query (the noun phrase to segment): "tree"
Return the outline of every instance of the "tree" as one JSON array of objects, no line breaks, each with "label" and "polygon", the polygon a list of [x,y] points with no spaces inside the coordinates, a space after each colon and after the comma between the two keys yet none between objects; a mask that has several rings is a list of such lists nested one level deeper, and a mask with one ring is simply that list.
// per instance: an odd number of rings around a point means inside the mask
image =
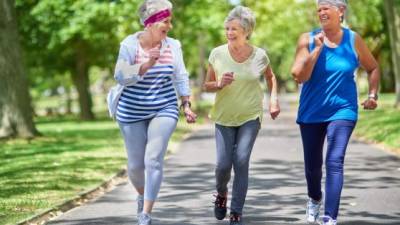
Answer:
[{"label": "tree", "polygon": [[277,76],[280,88],[281,89],[289,91],[293,91],[296,89],[296,85],[289,71],[292,63],[296,48],[297,40],[301,33],[309,31],[318,25],[316,18],[316,10],[315,1],[285,0],[278,0],[280,1],[270,0],[257,1],[251,0],[243,0],[243,4],[255,11],[256,17],[256,25],[255,32],[251,41],[256,45],[265,49],[270,58],[272,67]]},{"label": "tree", "polygon": [[38,134],[33,122],[33,117],[26,75],[24,71],[20,49],[15,9],[14,8],[14,0],[2,0],[0,6],[0,81],[0,138],[17,137],[29,138]]},{"label": "tree", "polygon": [[400,108],[400,3],[396,0],[385,0],[384,2],[386,17],[387,15],[387,21],[389,32],[391,47],[393,70],[395,74],[396,86],[396,99],[395,106]]},{"label": "tree", "polygon": [[[171,32],[171,37],[177,38],[181,41],[184,54],[184,59],[188,70],[191,75],[192,80],[195,79],[193,87],[197,87],[199,91],[194,90],[194,98],[199,98],[201,90],[200,86],[202,85],[208,63],[207,59],[211,49],[224,43],[224,23],[224,19],[227,15],[231,6],[228,1],[200,0],[193,1],[181,0],[172,0],[174,6],[173,11],[174,16],[173,21],[174,26]],[[210,12],[210,6],[212,6],[212,12]]]},{"label": "tree", "polygon": [[33,0],[29,1],[17,0],[17,9],[21,16],[20,23],[24,46],[28,53],[27,58],[30,68],[38,67],[47,73],[60,74],[68,73],[78,93],[81,119],[88,120],[94,119],[94,115],[92,111],[92,100],[90,90],[89,67],[96,66],[106,68],[110,68],[115,62],[117,55],[119,42],[121,39],[121,24],[129,23],[132,27],[132,21],[136,21],[133,25],[137,24],[136,13],[136,8],[138,1],[129,0],[109,1],[87,0],[74,1],[76,0],[55,1],[51,0]]}]

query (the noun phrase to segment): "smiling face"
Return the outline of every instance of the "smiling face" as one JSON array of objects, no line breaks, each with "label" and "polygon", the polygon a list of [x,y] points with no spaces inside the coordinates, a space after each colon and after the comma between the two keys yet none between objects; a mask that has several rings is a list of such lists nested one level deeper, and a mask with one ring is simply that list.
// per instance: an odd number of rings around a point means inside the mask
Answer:
[{"label": "smiling face", "polygon": [[243,43],[247,42],[247,37],[249,34],[249,33],[245,31],[245,30],[241,25],[239,21],[240,20],[235,19],[225,23],[225,33],[228,43],[232,44],[233,43]]},{"label": "smiling face", "polygon": [[337,7],[333,6],[329,4],[319,4],[318,7],[317,11],[318,13],[320,23],[323,28],[328,28],[334,26],[340,26],[341,20],[342,15],[343,17],[343,11]]},{"label": "smiling face", "polygon": [[172,28],[173,27],[172,22],[172,16],[168,17],[159,22],[153,24],[149,26],[149,29],[155,37],[156,37],[160,40],[162,40],[166,38],[168,33]]}]

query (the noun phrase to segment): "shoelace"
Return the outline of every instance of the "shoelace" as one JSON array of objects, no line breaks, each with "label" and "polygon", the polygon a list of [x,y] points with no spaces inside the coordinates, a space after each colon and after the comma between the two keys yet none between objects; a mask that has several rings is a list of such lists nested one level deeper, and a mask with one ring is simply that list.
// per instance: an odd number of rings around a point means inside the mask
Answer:
[{"label": "shoelace", "polygon": [[227,198],[222,196],[218,194],[217,194],[213,196],[217,198],[216,199],[214,203],[218,208],[226,208],[227,200]]},{"label": "shoelace", "polygon": [[313,215],[315,214],[313,213],[318,213],[317,210],[319,209],[320,205],[317,203],[308,202],[307,206],[308,208],[309,213]]}]

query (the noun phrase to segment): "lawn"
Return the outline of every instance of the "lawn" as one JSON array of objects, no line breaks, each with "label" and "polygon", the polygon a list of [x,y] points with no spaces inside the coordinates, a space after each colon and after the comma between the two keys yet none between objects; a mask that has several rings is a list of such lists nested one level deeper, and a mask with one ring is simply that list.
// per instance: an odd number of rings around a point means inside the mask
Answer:
[{"label": "lawn", "polygon": [[[43,118],[38,120],[36,124],[38,129],[44,136],[30,140],[12,140],[0,142],[0,225],[13,224],[52,207],[74,197],[79,193],[92,189],[125,167],[125,153],[122,140],[116,123],[108,119],[102,119],[92,122],[80,122],[70,118]],[[191,127],[180,122],[172,139],[174,143],[180,140],[184,134],[190,132]]]},{"label": "lawn", "polygon": [[395,152],[400,153],[400,109],[393,108],[393,105],[395,98],[394,94],[386,94],[380,96],[378,109],[373,111],[367,111],[360,108],[359,115],[359,120],[355,132],[356,135],[365,139],[382,144]]}]

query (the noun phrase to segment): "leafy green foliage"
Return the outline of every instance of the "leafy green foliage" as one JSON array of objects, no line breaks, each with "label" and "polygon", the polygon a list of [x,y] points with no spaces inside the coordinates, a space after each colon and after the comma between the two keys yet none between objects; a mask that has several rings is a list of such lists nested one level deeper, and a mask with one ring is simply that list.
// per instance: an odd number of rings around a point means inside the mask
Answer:
[{"label": "leafy green foliage", "polygon": [[311,30],[312,28],[317,26],[315,5],[315,1],[282,0],[278,1],[270,0],[259,1],[253,0],[244,1],[245,5],[254,10],[256,14],[257,23],[255,33],[253,40],[254,44],[266,49],[271,61],[271,66],[277,75],[282,87],[293,91],[295,88],[290,72],[290,68],[293,61],[298,38],[300,34]]},{"label": "leafy green foliage", "polygon": [[[19,14],[24,46],[28,55],[27,60],[30,67],[45,67],[44,71],[52,77],[56,74],[62,74],[74,65],[75,49],[84,48],[91,65],[112,69],[116,58],[119,42],[127,35],[143,29],[139,22],[137,14],[137,9],[142,0],[123,0],[107,1],[85,0],[76,1],[72,0],[61,1],[41,0],[17,0],[17,7]],[[255,11],[257,19],[256,30],[251,42],[256,45],[266,49],[270,56],[272,66],[278,76],[280,83],[290,90],[294,90],[295,86],[290,75],[290,67],[292,63],[297,40],[301,33],[309,31],[318,26],[315,1],[301,0],[282,0],[278,1],[270,0],[244,0],[240,2]],[[174,7],[173,28],[170,35],[182,41],[185,61],[192,77],[197,77],[198,73],[207,66],[207,58],[211,49],[225,42],[223,23],[229,11],[233,7],[228,0],[198,0],[194,1],[182,0],[172,0]],[[382,4],[382,0],[367,0],[363,1],[349,1],[348,24],[364,38],[376,57],[379,58],[388,82],[392,81],[393,73],[387,70],[390,66],[390,55]],[[36,79],[39,70],[31,71]]]},{"label": "leafy green foliage", "polygon": [[[212,48],[224,43],[224,29],[223,22],[230,8],[228,1],[222,0],[217,1],[211,0],[198,0],[194,1],[182,0],[172,0],[174,7],[174,19],[173,21],[174,27],[171,32],[171,36],[179,39],[182,43],[186,65],[192,76],[197,77],[197,71],[200,67],[204,69],[206,68],[208,55]],[[200,65],[202,61],[200,53],[203,49],[205,52],[204,57],[205,59],[204,64]]]}]

